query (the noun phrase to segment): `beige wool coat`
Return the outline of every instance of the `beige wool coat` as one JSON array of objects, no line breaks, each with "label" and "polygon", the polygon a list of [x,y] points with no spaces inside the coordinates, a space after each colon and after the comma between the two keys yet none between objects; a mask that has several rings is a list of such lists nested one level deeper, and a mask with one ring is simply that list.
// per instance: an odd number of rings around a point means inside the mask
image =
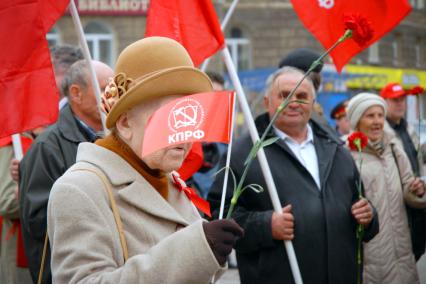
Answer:
[{"label": "beige wool coat", "polygon": [[[405,207],[405,202],[418,208],[426,206],[426,194],[420,199],[409,191],[409,186],[414,178],[408,158],[394,135],[385,132],[384,141],[384,152],[380,155],[368,146],[364,150],[362,154],[362,163],[361,174],[366,196],[377,210],[380,223],[380,232],[369,242],[364,244],[364,284],[378,283],[397,284],[407,283],[414,284],[419,283],[415,260],[412,252],[410,234]],[[359,170],[359,152],[351,151],[354,158]],[[393,147],[397,162],[396,164],[392,151]],[[397,167],[398,162],[400,174]]]},{"label": "beige wool coat", "polygon": [[[222,270],[211,250],[204,234],[200,215],[184,193],[174,189],[172,184],[169,185],[169,193],[167,201],[135,170],[124,160],[115,153],[97,145],[88,143],[81,143],[78,148],[77,161],[61,178],[56,181],[51,191],[48,207],[48,231],[52,253],[51,264],[53,283],[167,283],[208,283],[214,275]],[[101,180],[95,173],[86,170],[102,171],[111,183],[114,196],[120,213],[130,258],[124,263],[123,252],[107,193]]]}]

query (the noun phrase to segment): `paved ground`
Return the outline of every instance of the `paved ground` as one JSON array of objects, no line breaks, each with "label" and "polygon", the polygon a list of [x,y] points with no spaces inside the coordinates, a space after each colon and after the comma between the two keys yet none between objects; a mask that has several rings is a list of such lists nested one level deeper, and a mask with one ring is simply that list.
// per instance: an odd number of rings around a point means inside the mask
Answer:
[{"label": "paved ground", "polygon": [[[230,269],[215,283],[218,284],[238,284],[240,283],[239,279],[238,270],[236,269]],[[426,284],[426,255],[423,255],[423,256],[419,261],[417,264],[421,282],[421,284]]]}]

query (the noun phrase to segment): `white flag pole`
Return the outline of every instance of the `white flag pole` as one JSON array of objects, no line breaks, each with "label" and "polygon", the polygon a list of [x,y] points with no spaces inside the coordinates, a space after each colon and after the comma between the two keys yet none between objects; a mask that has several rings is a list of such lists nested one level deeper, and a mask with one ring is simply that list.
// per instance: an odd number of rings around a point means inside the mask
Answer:
[{"label": "white flag pole", "polygon": [[[230,54],[228,48],[225,46],[222,50],[222,54],[232,82],[236,90],[238,99],[244,115],[246,124],[247,124],[254,145],[260,139],[254,121],[250,108],[247,101]],[[273,206],[275,212],[280,213],[282,212],[282,206],[278,196],[277,191],[265,153],[262,147],[260,148],[257,155],[263,175],[264,175],[268,190]],[[296,284],[303,284],[294,249],[291,241],[284,241],[285,248],[288,256],[293,276]]]},{"label": "white flag pole", "polygon": [[232,150],[233,140],[233,135],[235,123],[236,99],[236,95],[234,91],[233,102],[233,107],[231,117],[230,141],[228,145],[226,162],[225,169],[224,180],[222,192],[220,208],[219,215],[219,219],[223,219],[224,212],[224,208],[226,196],[226,190],[228,181],[230,165],[230,159]]},{"label": "white flag pole", "polygon": [[[222,21],[221,25],[221,29],[223,33],[225,29],[235,9],[237,4],[238,4],[239,0],[234,0],[231,5]],[[208,57],[204,62],[201,67],[201,70],[204,71],[206,70],[209,64],[211,57]]]},{"label": "white flag pole", "polygon": [[12,137],[12,141],[15,158],[20,161],[23,157],[23,150],[20,137],[20,136],[19,132],[18,134],[13,134]]},{"label": "white flag pole", "polygon": [[92,85],[94,89],[99,112],[101,117],[103,130],[106,135],[106,121],[105,123],[106,118],[104,114],[100,109],[101,105],[101,93],[100,88],[94,68],[92,63],[92,59],[89,50],[84,34],[80,19],[74,0],[70,0],[69,8],[79,39],[80,44],[84,57],[88,64],[90,76],[91,77]]}]

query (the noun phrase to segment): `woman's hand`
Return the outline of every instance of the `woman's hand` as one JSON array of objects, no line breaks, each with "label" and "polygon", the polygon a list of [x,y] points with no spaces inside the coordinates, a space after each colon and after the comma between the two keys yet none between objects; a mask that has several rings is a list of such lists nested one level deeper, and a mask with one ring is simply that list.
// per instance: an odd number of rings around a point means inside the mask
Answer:
[{"label": "woman's hand", "polygon": [[419,197],[421,197],[424,195],[425,191],[425,186],[423,182],[420,178],[416,177],[410,185],[408,189]]}]

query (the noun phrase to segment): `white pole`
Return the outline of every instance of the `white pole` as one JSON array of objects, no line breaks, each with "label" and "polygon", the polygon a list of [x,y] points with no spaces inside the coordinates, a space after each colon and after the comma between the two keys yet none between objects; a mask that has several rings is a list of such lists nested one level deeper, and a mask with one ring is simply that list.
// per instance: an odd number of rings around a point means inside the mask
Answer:
[{"label": "white pole", "polygon": [[[239,0],[234,0],[231,5],[222,21],[221,25],[221,29],[223,33],[225,29],[235,9],[237,4],[238,4]],[[209,64],[211,57],[210,57],[206,59],[202,65],[201,70],[204,71],[208,68],[207,67]]]},{"label": "white pole", "polygon": [[74,0],[70,0],[69,8],[79,39],[80,45],[82,49],[83,54],[88,64],[92,85],[94,89],[99,112],[101,117],[104,134],[106,134],[106,121],[105,123],[106,118],[104,114],[100,109],[101,103],[101,93],[100,88],[94,68],[92,63],[92,59],[88,47],[87,42],[85,38],[84,33],[78,13],[77,9],[75,5]]},{"label": "white pole", "polygon": [[13,151],[14,149],[15,158],[20,161],[23,157],[23,153],[21,141],[20,136],[20,134],[13,134],[12,137]]},{"label": "white pole", "polygon": [[[237,92],[237,96],[245,118],[245,119],[254,145],[260,139],[247,101],[230,54],[228,48],[225,46],[222,50],[222,54],[232,82]],[[273,205],[274,211],[278,213],[282,213],[282,206],[278,196],[276,187],[263,148],[260,148],[257,155],[267,186],[268,191]],[[288,256],[293,276],[296,284],[303,284],[296,257],[293,246],[291,241],[284,241],[285,248]]]},{"label": "white pole", "polygon": [[236,95],[234,91],[233,102],[233,106],[231,116],[231,118],[230,141],[228,145],[226,162],[225,169],[224,181],[223,186],[221,200],[219,216],[219,219],[223,219],[225,201],[226,195],[226,189],[228,181],[230,164],[230,159],[232,150],[233,140],[233,134],[235,122],[235,117],[236,103],[235,105],[236,99]]}]

